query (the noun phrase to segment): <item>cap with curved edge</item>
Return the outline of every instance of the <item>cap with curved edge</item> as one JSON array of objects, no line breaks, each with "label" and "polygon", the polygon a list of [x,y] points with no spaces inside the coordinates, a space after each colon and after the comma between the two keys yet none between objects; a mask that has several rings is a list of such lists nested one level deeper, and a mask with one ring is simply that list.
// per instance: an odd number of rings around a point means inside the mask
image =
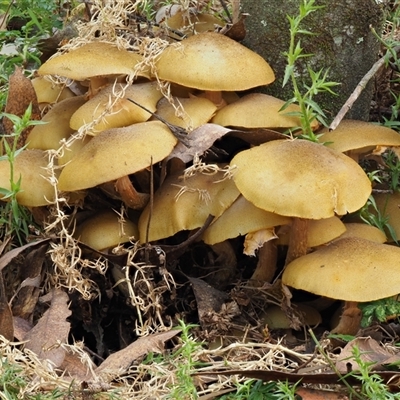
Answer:
[{"label": "cap with curved edge", "polygon": [[74,131],[74,130],[70,128],[69,121],[74,112],[86,102],[84,96],[75,96],[77,97],[68,98],[54,105],[50,110],[41,120],[46,124],[35,125],[27,138],[28,148],[35,148],[44,150],[53,149],[58,149],[60,146],[60,141],[69,137]]},{"label": "cap with curved edge", "polygon": [[[17,202],[21,205],[31,207],[37,207],[47,205],[54,200],[54,188],[46,178],[46,169],[48,165],[48,157],[45,151],[37,149],[24,150],[17,155],[14,162],[13,171],[15,180],[21,179],[20,190],[16,196]],[[0,160],[0,187],[10,190],[10,162],[7,160]],[[7,201],[7,199],[2,200]]]},{"label": "cap with curved edge", "polygon": [[205,243],[212,245],[219,242],[252,232],[280,225],[284,225],[290,223],[290,218],[266,211],[256,207],[244,198],[241,194],[228,209],[205,230],[202,239]]},{"label": "cap with curved edge", "polygon": [[320,143],[326,143],[326,146],[341,152],[353,150],[358,150],[361,152],[366,152],[378,146],[400,146],[400,135],[395,131],[387,127],[377,125],[369,122],[354,120],[343,120],[336,129],[330,132],[325,129],[321,131],[322,135],[318,138]]},{"label": "cap with curved edge", "polygon": [[[244,96],[239,100],[220,109],[213,118],[212,122],[223,126],[227,126],[251,128],[259,128],[282,129],[301,127],[301,123],[299,117],[284,114],[297,112],[300,113],[300,107],[296,104],[290,104],[285,110],[280,111],[286,102],[275,97],[261,93],[253,93]],[[318,122],[315,118],[310,125],[314,130],[319,126]]]},{"label": "cap with curved edge", "polygon": [[255,87],[268,84],[274,81],[275,77],[274,73],[269,65],[261,56],[231,39],[221,34],[212,32],[205,32],[185,39],[178,43],[172,44],[163,51],[156,62],[157,74],[160,79],[203,90],[216,91],[226,91],[245,90]]},{"label": "cap with curved edge", "polygon": [[[154,196],[153,209],[151,215],[148,241],[153,241],[169,237],[182,230],[192,230],[203,226],[209,215],[219,217],[233,202],[240,195],[232,179],[224,179],[224,172],[217,172],[216,174],[208,175],[198,173],[184,180],[179,175],[175,175],[167,178]],[[148,205],[143,211],[139,219],[138,225],[139,229],[141,243],[145,243],[146,239],[147,224],[150,216],[150,206]],[[187,188],[183,193],[179,194],[183,187]]]},{"label": "cap with curved edge", "polygon": [[363,223],[345,223],[346,231],[340,236],[337,238],[340,239],[350,237],[357,237],[363,239],[370,240],[379,243],[385,243],[387,240],[386,235],[378,228],[374,226]]},{"label": "cap with curved edge", "polygon": [[337,240],[318,250],[296,259],[286,266],[282,276],[282,281],[285,285],[319,295],[345,301],[362,302],[372,301],[398,294],[400,290],[400,249],[393,246],[382,244],[359,238],[346,238]]},{"label": "cap with curved edge", "polygon": [[63,152],[58,159],[58,165],[61,166],[66,164],[72,160],[75,156],[92,138],[92,136],[88,135],[86,135],[86,136],[82,138],[78,138],[69,143],[68,147],[64,148]]},{"label": "cap with curved edge", "polygon": [[319,144],[304,140],[275,140],[239,153],[232,159],[231,165],[237,167],[233,178],[241,193],[257,207],[282,215],[310,219],[319,219],[331,217],[335,214],[341,215],[358,210],[365,204],[371,192],[371,183],[364,171],[357,163],[345,155]]},{"label": "cap with curved edge", "polygon": [[[334,216],[333,217],[315,220],[310,220],[309,223],[307,233],[307,243],[308,247],[316,247],[327,243],[337,238],[346,231],[345,225],[338,217]],[[288,227],[283,227],[284,232],[281,234],[279,231],[278,236],[279,236],[278,243],[283,245],[287,245],[289,241],[290,230],[290,226],[286,226]]]},{"label": "cap with curved edge", "polygon": [[[152,115],[128,100],[129,97],[154,113],[156,106],[162,95],[156,82],[149,82],[144,83],[131,85],[123,89],[126,85],[121,84],[111,85],[104,88],[88,101],[73,114],[70,120],[70,124],[71,128],[77,130],[85,124],[100,118],[103,113],[104,115],[99,122],[94,126],[90,133],[99,132],[108,129],[116,128],[147,121]],[[113,94],[124,89],[124,96],[116,101],[115,105],[110,109],[110,105],[114,96]]]},{"label": "cap with curved edge", "polygon": [[126,243],[133,238],[137,241],[138,235],[138,227],[131,221],[126,219],[125,218],[123,224],[116,212],[109,210],[107,211],[99,212],[87,219],[81,224],[77,226],[74,236],[83,243],[98,251],[103,251],[114,247],[122,243]]},{"label": "cap with curved edge", "polygon": [[213,15],[209,14],[192,14],[187,18],[182,10],[176,10],[175,14],[168,16],[167,14],[164,21],[163,21],[167,28],[182,32],[187,36],[193,35],[197,33],[201,33],[209,31],[214,31],[216,26],[224,27],[224,23],[219,19]]},{"label": "cap with curved edge", "polygon": [[157,115],[163,118],[171,124],[187,129],[195,129],[202,125],[207,123],[213,116],[217,108],[213,102],[205,98],[197,97],[192,97],[190,98],[175,98],[177,105],[181,105],[184,111],[182,112],[183,118],[178,117],[174,108],[166,98],[161,99],[158,103],[157,108]]},{"label": "cap with curved edge", "polygon": [[[133,73],[138,65],[143,61],[143,57],[139,54],[118,48],[112,44],[104,42],[90,42],[76,49],[72,49],[68,52],[54,57],[46,61],[37,71],[39,75],[57,75],[80,81],[88,79],[92,77],[111,75],[129,75]],[[139,76],[150,77],[148,69],[142,71],[139,67],[137,74]]]},{"label": "cap with curved edge", "polygon": [[74,97],[74,93],[64,84],[56,84],[45,78],[41,76],[32,79],[31,81],[37,96],[38,103],[54,103],[59,102],[67,98]]},{"label": "cap with curved edge", "polygon": [[157,121],[151,121],[120,128],[116,128],[104,131],[91,139],[64,168],[60,174],[58,186],[61,191],[73,191],[93,187],[102,183],[114,180],[126,175],[132,174],[162,160],[169,155],[175,145],[178,141],[165,124]]}]

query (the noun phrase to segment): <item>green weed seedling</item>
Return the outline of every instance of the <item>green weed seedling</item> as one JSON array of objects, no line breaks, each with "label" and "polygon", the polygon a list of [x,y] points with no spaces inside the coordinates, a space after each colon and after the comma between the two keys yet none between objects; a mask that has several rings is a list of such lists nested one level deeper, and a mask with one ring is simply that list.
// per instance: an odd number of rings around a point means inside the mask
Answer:
[{"label": "green weed seedling", "polygon": [[298,398],[295,393],[298,384],[290,384],[287,382],[264,382],[260,380],[249,379],[242,383],[237,383],[237,391],[220,397],[219,400],[294,400]]},{"label": "green weed seedling", "polygon": [[179,327],[182,331],[180,336],[181,342],[180,348],[173,353],[170,361],[176,368],[176,383],[171,387],[171,391],[168,398],[171,399],[193,400],[198,398],[197,389],[193,382],[191,375],[200,364],[199,362],[195,361],[194,356],[202,347],[202,343],[197,341],[190,332],[191,329],[197,327],[197,325],[191,324],[187,324],[183,321],[179,321]]},{"label": "green weed seedling", "polygon": [[304,54],[301,45],[301,39],[297,40],[298,34],[313,35],[313,33],[307,30],[301,28],[301,23],[307,16],[324,7],[315,5],[315,0],[303,0],[300,5],[299,14],[294,17],[288,16],[290,27],[290,42],[288,51],[285,54],[287,61],[283,83],[283,87],[290,81],[293,87],[293,98],[287,101],[280,111],[285,110],[290,104],[297,103],[300,108],[299,112],[286,113],[286,115],[292,115],[300,118],[302,133],[301,138],[316,142],[318,142],[318,135],[314,134],[311,128],[311,123],[315,118],[324,125],[326,125],[324,112],[312,98],[319,93],[326,92],[336,95],[331,88],[339,84],[335,82],[328,81],[328,71],[321,70],[316,72],[309,67],[307,69],[311,83],[307,85],[305,83],[302,91],[298,82],[296,71],[296,64],[300,59],[312,57],[312,54]]},{"label": "green weed seedling", "polygon": [[384,322],[391,318],[397,318],[397,316],[400,316],[400,302],[396,299],[391,297],[389,298],[377,300],[373,302],[363,303],[360,304],[359,307],[362,311],[362,315],[363,315],[361,323],[362,327],[366,327],[370,325],[373,321]]},{"label": "green weed seedling", "polygon": [[352,357],[357,364],[357,368],[345,376],[351,376],[359,380],[361,385],[360,393],[356,395],[358,398],[363,399],[386,400],[396,400],[400,399],[400,393],[391,393],[381,377],[377,374],[371,372],[371,365],[374,363],[365,362],[362,358],[362,353],[358,347],[354,346],[352,350]]},{"label": "green weed seedling", "polygon": [[371,195],[366,203],[358,212],[361,219],[367,224],[376,227],[386,234],[387,231],[393,240],[398,244],[397,237],[396,233],[393,228],[389,223],[389,217],[382,214],[377,205],[373,196]]},{"label": "green weed seedling", "polygon": [[17,149],[18,138],[27,127],[40,124],[44,122],[31,120],[32,107],[29,106],[22,117],[6,113],[1,113],[0,117],[7,117],[13,122],[14,128],[14,132],[10,135],[13,139],[11,147],[6,140],[2,139],[2,144],[5,154],[0,157],[0,160],[7,160],[10,165],[10,188],[0,188],[0,194],[6,202],[0,206],[0,225],[3,236],[16,236],[20,245],[24,244],[24,239],[29,233],[29,225],[33,224],[31,213],[24,207],[19,205],[17,199],[17,195],[21,190],[21,176],[15,176],[14,168],[15,160],[18,155],[25,148]]}]

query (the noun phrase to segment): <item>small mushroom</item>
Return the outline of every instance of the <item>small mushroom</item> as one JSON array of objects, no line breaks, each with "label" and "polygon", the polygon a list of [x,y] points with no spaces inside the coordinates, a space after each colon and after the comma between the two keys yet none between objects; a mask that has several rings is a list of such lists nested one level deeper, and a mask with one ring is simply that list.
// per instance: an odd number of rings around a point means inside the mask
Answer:
[{"label": "small mushroom", "polygon": [[113,248],[122,243],[126,243],[133,239],[137,240],[138,236],[138,230],[136,224],[126,218],[123,223],[115,211],[108,210],[100,212],[89,218],[79,225],[74,233],[74,236],[83,243],[98,251],[105,251]]},{"label": "small mushroom", "polygon": [[[282,310],[282,308],[276,305],[271,305],[265,310],[263,314],[260,318],[264,325],[267,324],[268,329],[274,330],[277,329],[291,329],[292,327],[291,321],[287,314]],[[318,326],[322,321],[320,313],[314,308],[310,306],[302,304],[293,304],[295,312],[303,324],[304,325],[312,327]]]},{"label": "small mushroom", "polygon": [[400,290],[400,248],[378,243],[359,238],[349,237],[350,238],[339,239],[311,253],[296,259],[286,266],[282,276],[282,281],[285,285],[322,296],[345,301],[345,313],[349,320],[346,324],[342,323],[337,333],[355,334],[361,318],[361,312],[357,312],[355,302],[368,302],[398,294]]}]

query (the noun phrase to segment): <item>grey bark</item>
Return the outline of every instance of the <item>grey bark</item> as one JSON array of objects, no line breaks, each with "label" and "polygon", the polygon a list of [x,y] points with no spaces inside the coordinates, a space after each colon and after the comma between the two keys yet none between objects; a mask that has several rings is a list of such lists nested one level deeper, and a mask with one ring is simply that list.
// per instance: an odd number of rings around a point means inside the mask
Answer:
[{"label": "grey bark", "polygon": [[[301,79],[307,80],[306,65],[308,64],[314,71],[329,68],[329,80],[339,82],[340,86],[334,89],[338,95],[334,96],[327,94],[318,95],[315,99],[327,115],[327,122],[333,119],[359,82],[378,58],[379,48],[379,43],[370,30],[370,25],[380,32],[383,24],[383,14],[380,6],[376,4],[376,0],[317,0],[316,4],[325,7],[309,15],[303,22],[302,27],[313,32],[314,36],[298,35],[305,53],[313,53],[313,57],[301,61],[296,69]],[[287,51],[289,44],[289,24],[286,15],[298,15],[300,0],[241,0],[242,12],[250,14],[246,20],[247,34],[243,44],[255,51],[266,59],[274,70],[278,79],[271,85],[257,90],[273,95],[284,100],[294,97],[290,85],[281,88],[286,62],[283,52]],[[347,115],[347,118],[368,120],[369,112],[373,91],[373,82],[370,82]]]}]

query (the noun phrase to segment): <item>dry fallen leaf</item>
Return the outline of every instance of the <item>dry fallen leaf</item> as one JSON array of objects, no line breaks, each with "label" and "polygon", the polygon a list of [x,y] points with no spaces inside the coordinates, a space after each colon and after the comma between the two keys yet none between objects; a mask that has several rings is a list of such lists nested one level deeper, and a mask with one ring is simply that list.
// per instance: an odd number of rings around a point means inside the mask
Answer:
[{"label": "dry fallen leaf", "polygon": [[38,355],[42,360],[49,359],[57,368],[63,363],[65,356],[65,350],[59,345],[67,342],[70,327],[70,323],[65,320],[72,314],[67,305],[69,299],[68,295],[60,289],[56,289],[51,292],[52,295],[50,308],[45,312],[36,325],[28,333],[23,340],[28,340],[25,347]]},{"label": "dry fallen leaf", "polygon": [[359,366],[355,361],[353,355],[354,348],[357,347],[360,353],[361,360],[366,363],[372,363],[371,369],[375,371],[384,369],[383,365],[393,363],[399,363],[400,359],[400,354],[392,352],[380,345],[376,340],[369,337],[358,337],[351,341],[345,346],[336,362],[336,366],[339,371],[343,373],[348,373],[349,367],[353,370],[358,370]]},{"label": "dry fallen leaf", "polygon": [[5,289],[2,272],[0,270],[0,335],[4,336],[7,339],[11,341],[14,339],[14,335],[13,318],[10,306],[9,307],[7,296],[5,292]]},{"label": "dry fallen leaf", "polygon": [[200,156],[206,152],[213,144],[217,140],[224,136],[226,134],[232,131],[219,125],[215,124],[208,123],[203,125],[192,131],[189,135],[190,143],[190,147],[186,147],[183,143],[179,142],[171,153],[168,157],[168,160],[175,158],[179,158],[185,163],[191,162],[196,154]]},{"label": "dry fallen leaf", "polygon": [[301,397],[302,400],[349,400],[348,396],[343,393],[324,390],[320,390],[308,388],[301,387],[296,390],[296,394]]},{"label": "dry fallen leaf", "polygon": [[50,238],[45,238],[47,239],[42,239],[37,241],[31,242],[23,246],[16,248],[13,249],[1,256],[0,261],[0,271],[6,267],[10,262],[22,252],[28,248],[35,247],[40,245],[46,242],[50,241]]},{"label": "dry fallen leaf", "polygon": [[15,299],[12,303],[12,307],[13,315],[16,316],[27,319],[33,312],[39,297],[42,271],[42,267],[45,259],[48,247],[47,243],[43,243],[43,244],[33,249],[28,253],[20,270],[20,275],[23,280],[18,290],[18,293]]},{"label": "dry fallen leaf", "polygon": [[155,334],[140,338],[125,348],[117,352],[112,354],[105,360],[102,363],[95,371],[96,375],[107,381],[110,381],[116,377],[124,373],[134,361],[139,359],[151,352],[158,353],[162,353],[164,347],[164,343],[181,332],[180,330],[172,330]]}]

